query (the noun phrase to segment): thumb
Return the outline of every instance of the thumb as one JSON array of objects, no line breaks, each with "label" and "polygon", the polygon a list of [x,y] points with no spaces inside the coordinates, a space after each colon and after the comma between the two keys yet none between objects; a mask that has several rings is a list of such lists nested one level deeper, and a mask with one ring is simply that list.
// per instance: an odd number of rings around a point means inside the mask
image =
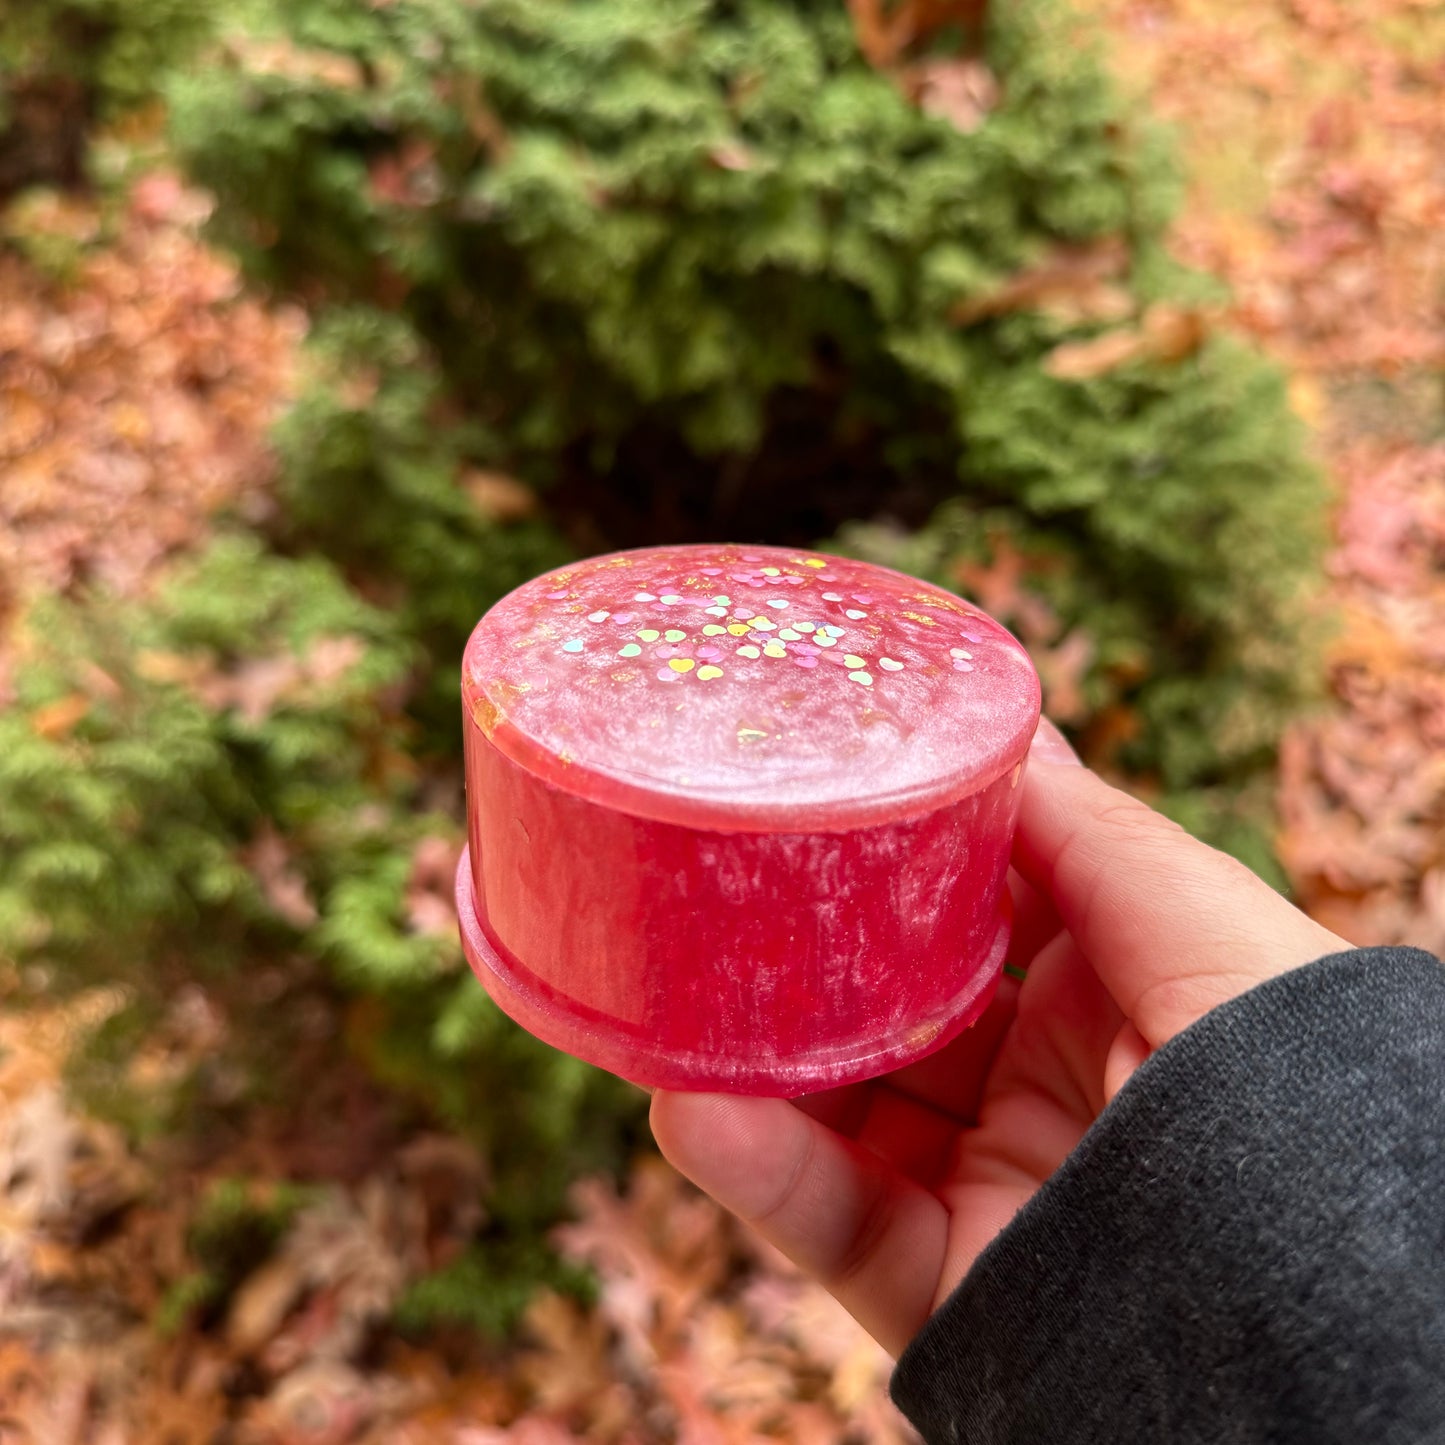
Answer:
[{"label": "thumb", "polygon": [[1128,1019],[1153,1049],[1218,1005],[1270,977],[1350,946],[1292,906],[1242,864],[1196,840],[1171,821],[1081,767],[1044,761],[1036,752],[1027,771],[1013,862],[1027,880],[1050,899],[1061,921]]}]

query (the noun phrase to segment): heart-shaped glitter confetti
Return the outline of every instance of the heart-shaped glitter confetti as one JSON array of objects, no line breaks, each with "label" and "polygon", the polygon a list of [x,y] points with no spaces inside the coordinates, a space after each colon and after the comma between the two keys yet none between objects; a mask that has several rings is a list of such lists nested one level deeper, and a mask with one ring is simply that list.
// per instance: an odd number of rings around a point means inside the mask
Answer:
[{"label": "heart-shaped glitter confetti", "polygon": [[[570,625],[605,623],[613,654],[621,661],[644,659],[672,684],[689,677],[709,681],[725,676],[728,660],[789,660],[809,675],[784,674],[780,684],[799,698],[826,681],[827,667],[814,679],[819,663],[833,663],[866,690],[902,671],[935,675],[939,663],[961,675],[975,671],[975,641],[993,641],[988,622],[968,609],[912,593],[898,594],[852,573],[851,565],[776,553],[743,555],[732,565],[666,570],[616,578],[616,590],[550,583],[550,648],[574,657],[598,651],[587,644],[588,633],[555,635],[571,612]],[[647,670],[613,668],[611,679],[621,685],[646,685]],[[916,641],[923,652],[905,651],[902,657],[880,655],[886,637],[905,650]],[[764,679],[736,671],[734,680],[762,687]],[[663,621],[663,609],[677,609],[673,626]],[[594,681],[590,666],[570,674]],[[674,591],[652,592],[651,586],[665,587],[670,578]],[[731,593],[714,591],[731,577]],[[742,604],[751,588],[753,608]],[[854,708],[871,706],[855,697]],[[776,687],[781,674],[770,671]]]}]

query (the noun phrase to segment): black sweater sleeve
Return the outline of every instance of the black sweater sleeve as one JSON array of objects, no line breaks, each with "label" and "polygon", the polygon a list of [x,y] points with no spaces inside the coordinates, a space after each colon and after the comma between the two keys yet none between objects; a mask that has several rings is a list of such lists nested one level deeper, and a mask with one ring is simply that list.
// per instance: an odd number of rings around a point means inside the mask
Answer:
[{"label": "black sweater sleeve", "polygon": [[1335,955],[1275,979],[1215,1010],[1166,1045],[1135,1073],[1060,1170],[994,1241],[900,1359],[891,1387],[896,1401],[930,1443],[1072,1445],[1076,1442],[1270,1442],[1276,1445],[1376,1445],[1445,1440],[1445,965],[1419,950],[1380,948]]}]

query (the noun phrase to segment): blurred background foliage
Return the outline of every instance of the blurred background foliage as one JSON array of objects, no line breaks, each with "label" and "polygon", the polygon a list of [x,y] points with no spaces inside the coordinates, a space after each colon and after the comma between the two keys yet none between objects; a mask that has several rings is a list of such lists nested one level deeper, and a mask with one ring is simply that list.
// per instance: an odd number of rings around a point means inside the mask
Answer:
[{"label": "blurred background foliage", "polygon": [[[597,550],[707,537],[820,546],[868,557],[967,592],[1016,630],[1038,659],[1051,711],[1089,758],[1276,880],[1269,789],[1279,737],[1313,689],[1311,585],[1320,574],[1327,498],[1275,366],[1220,322],[1224,288],[1172,259],[1164,244],[1180,189],[1167,139],[1107,78],[1091,32],[1058,0],[932,6],[906,34],[882,7],[825,0],[254,0],[204,9],[167,0],[57,0],[0,8],[0,196],[13,197],[6,243],[35,260],[120,232],[131,168],[164,160],[215,198],[210,234],[239,258],[254,296],[305,309],[309,339],[273,431],[274,473],[257,495],[238,493],[141,588],[77,571],[16,625],[0,739],[0,951],[43,991],[123,983],[105,1030],[112,1072],[76,1063],[89,1092],[140,1129],[124,1019],[153,1021],[195,980],[221,1001],[242,1084],[211,1060],[145,1095],[168,1129],[197,1128],[245,1100],[306,1087],[287,1070],[318,1055],[291,1030],[318,995],[347,1018],[328,1058],[355,1057],[408,1109],[466,1132],[487,1162],[487,1210],[460,1253],[397,1306],[410,1329],[453,1318],[505,1329],[538,1279],[575,1287],[541,1242],[575,1173],[615,1165],[640,1139],[641,1100],[629,1087],[534,1043],[498,1014],[461,965],[448,898],[461,810],[455,668],[465,634],[489,603],[540,569]],[[113,205],[76,232],[45,196],[90,180]],[[171,1300],[171,1315],[210,1307],[231,1273],[209,1264]]]}]

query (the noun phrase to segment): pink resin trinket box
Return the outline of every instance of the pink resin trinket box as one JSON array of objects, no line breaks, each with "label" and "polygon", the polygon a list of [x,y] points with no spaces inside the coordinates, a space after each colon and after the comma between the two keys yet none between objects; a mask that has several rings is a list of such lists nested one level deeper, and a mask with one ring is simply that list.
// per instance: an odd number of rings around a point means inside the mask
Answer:
[{"label": "pink resin trinket box", "polygon": [[462,936],[469,962],[498,1004],[524,1027],[555,1046],[646,1086],[794,1096],[876,1075],[926,1055],[965,1029],[989,1002],[1001,969],[1011,921],[1005,879],[1027,751],[1040,715],[1040,683],[1025,650],[1003,627],[955,595],[874,564],[765,546],[700,545],[656,548],[593,558],[539,577],[507,595],[481,619],[465,650],[462,674],[469,840],[456,880]]}]

